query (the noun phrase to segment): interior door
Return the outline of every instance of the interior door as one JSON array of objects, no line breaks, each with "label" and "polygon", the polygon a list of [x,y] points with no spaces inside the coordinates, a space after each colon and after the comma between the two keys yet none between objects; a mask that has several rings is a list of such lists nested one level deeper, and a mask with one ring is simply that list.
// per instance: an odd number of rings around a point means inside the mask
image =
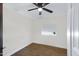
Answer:
[{"label": "interior door", "polygon": [[79,3],[77,4],[78,3],[73,3],[72,6],[72,23],[73,21],[72,26],[72,56],[79,56]]},{"label": "interior door", "polygon": [[2,50],[3,46],[2,37],[2,4],[0,2],[0,56],[2,56]]}]

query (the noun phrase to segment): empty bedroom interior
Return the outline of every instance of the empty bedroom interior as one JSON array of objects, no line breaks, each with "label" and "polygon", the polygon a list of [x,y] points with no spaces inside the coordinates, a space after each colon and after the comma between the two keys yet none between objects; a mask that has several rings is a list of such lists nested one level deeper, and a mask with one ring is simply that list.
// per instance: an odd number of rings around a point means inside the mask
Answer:
[{"label": "empty bedroom interior", "polygon": [[3,50],[3,56],[67,56],[67,18],[68,8],[68,4],[66,3],[51,3],[45,6],[45,8],[46,8],[53,11],[52,13],[46,12],[48,11],[42,10],[42,12],[40,16],[39,13],[40,12],[37,8],[37,10],[29,11],[28,10],[36,7],[38,7],[31,3],[4,3],[3,6],[3,47],[6,47]]}]

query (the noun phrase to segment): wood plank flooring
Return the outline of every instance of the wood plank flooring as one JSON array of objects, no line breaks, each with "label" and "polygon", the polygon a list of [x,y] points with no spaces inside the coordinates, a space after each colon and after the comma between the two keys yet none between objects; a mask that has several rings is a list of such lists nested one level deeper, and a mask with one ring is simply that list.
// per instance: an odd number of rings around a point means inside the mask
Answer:
[{"label": "wood plank flooring", "polygon": [[67,56],[67,50],[65,49],[54,47],[49,46],[40,44],[32,43],[32,44],[27,47],[26,47],[23,49],[19,51],[12,55],[13,56]]}]

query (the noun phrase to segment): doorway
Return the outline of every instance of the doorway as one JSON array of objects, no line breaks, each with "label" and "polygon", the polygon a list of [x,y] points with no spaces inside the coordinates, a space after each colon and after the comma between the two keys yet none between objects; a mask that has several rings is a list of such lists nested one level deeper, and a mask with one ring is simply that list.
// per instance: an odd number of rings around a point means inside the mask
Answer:
[{"label": "doorway", "polygon": [[2,56],[2,49],[3,45],[2,40],[2,3],[0,3],[0,56]]}]

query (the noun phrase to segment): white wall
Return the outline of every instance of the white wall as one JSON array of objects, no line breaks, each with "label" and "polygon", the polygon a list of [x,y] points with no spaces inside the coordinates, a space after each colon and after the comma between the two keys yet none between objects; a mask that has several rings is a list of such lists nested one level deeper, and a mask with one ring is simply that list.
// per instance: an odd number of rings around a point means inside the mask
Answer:
[{"label": "white wall", "polygon": [[27,17],[26,15],[26,17],[16,13],[13,11],[11,11],[8,7],[7,9],[8,4],[4,4],[3,7],[3,16],[4,14],[3,19],[3,43],[4,47],[5,47],[3,51],[3,55],[10,55],[14,53],[20,49],[21,49],[31,43],[31,24],[30,17]]},{"label": "white wall", "polygon": [[[32,28],[33,26],[33,34],[32,32],[33,36],[33,42],[47,45],[54,46],[62,48],[67,48],[67,35],[66,37],[67,33],[66,35],[67,31],[67,27],[66,29],[67,25],[66,27],[67,23],[67,19],[65,18],[68,18],[64,15],[54,15],[50,16],[41,18],[34,19],[32,22],[33,22]],[[41,30],[43,27],[44,26],[48,24],[49,26],[51,23],[51,27],[55,26],[56,30],[56,36],[45,36],[41,35]]]},{"label": "white wall", "polygon": [[[43,16],[45,17],[38,16],[34,17],[30,17],[28,14],[28,16],[22,15],[13,11],[9,8],[7,8],[8,4],[4,4],[3,9],[3,16],[4,14],[3,19],[3,44],[5,48],[3,51],[3,54],[6,55],[10,55],[14,53],[20,49],[21,49],[26,46],[27,46],[31,43],[33,42],[36,43],[43,44],[47,45],[60,47],[63,48],[67,48],[67,41],[66,34],[67,29],[66,26],[67,28],[66,24],[67,25],[66,21],[67,23],[66,18],[67,18],[66,15],[60,15],[60,11],[59,14],[56,14],[52,15],[54,14],[50,15],[52,14],[47,15],[49,14],[45,15],[48,17]],[[51,27],[55,26],[56,30],[56,36],[42,36],[41,33],[41,28],[42,30],[43,26],[48,25],[46,24],[51,25]],[[9,5],[10,7],[10,4]]]}]

